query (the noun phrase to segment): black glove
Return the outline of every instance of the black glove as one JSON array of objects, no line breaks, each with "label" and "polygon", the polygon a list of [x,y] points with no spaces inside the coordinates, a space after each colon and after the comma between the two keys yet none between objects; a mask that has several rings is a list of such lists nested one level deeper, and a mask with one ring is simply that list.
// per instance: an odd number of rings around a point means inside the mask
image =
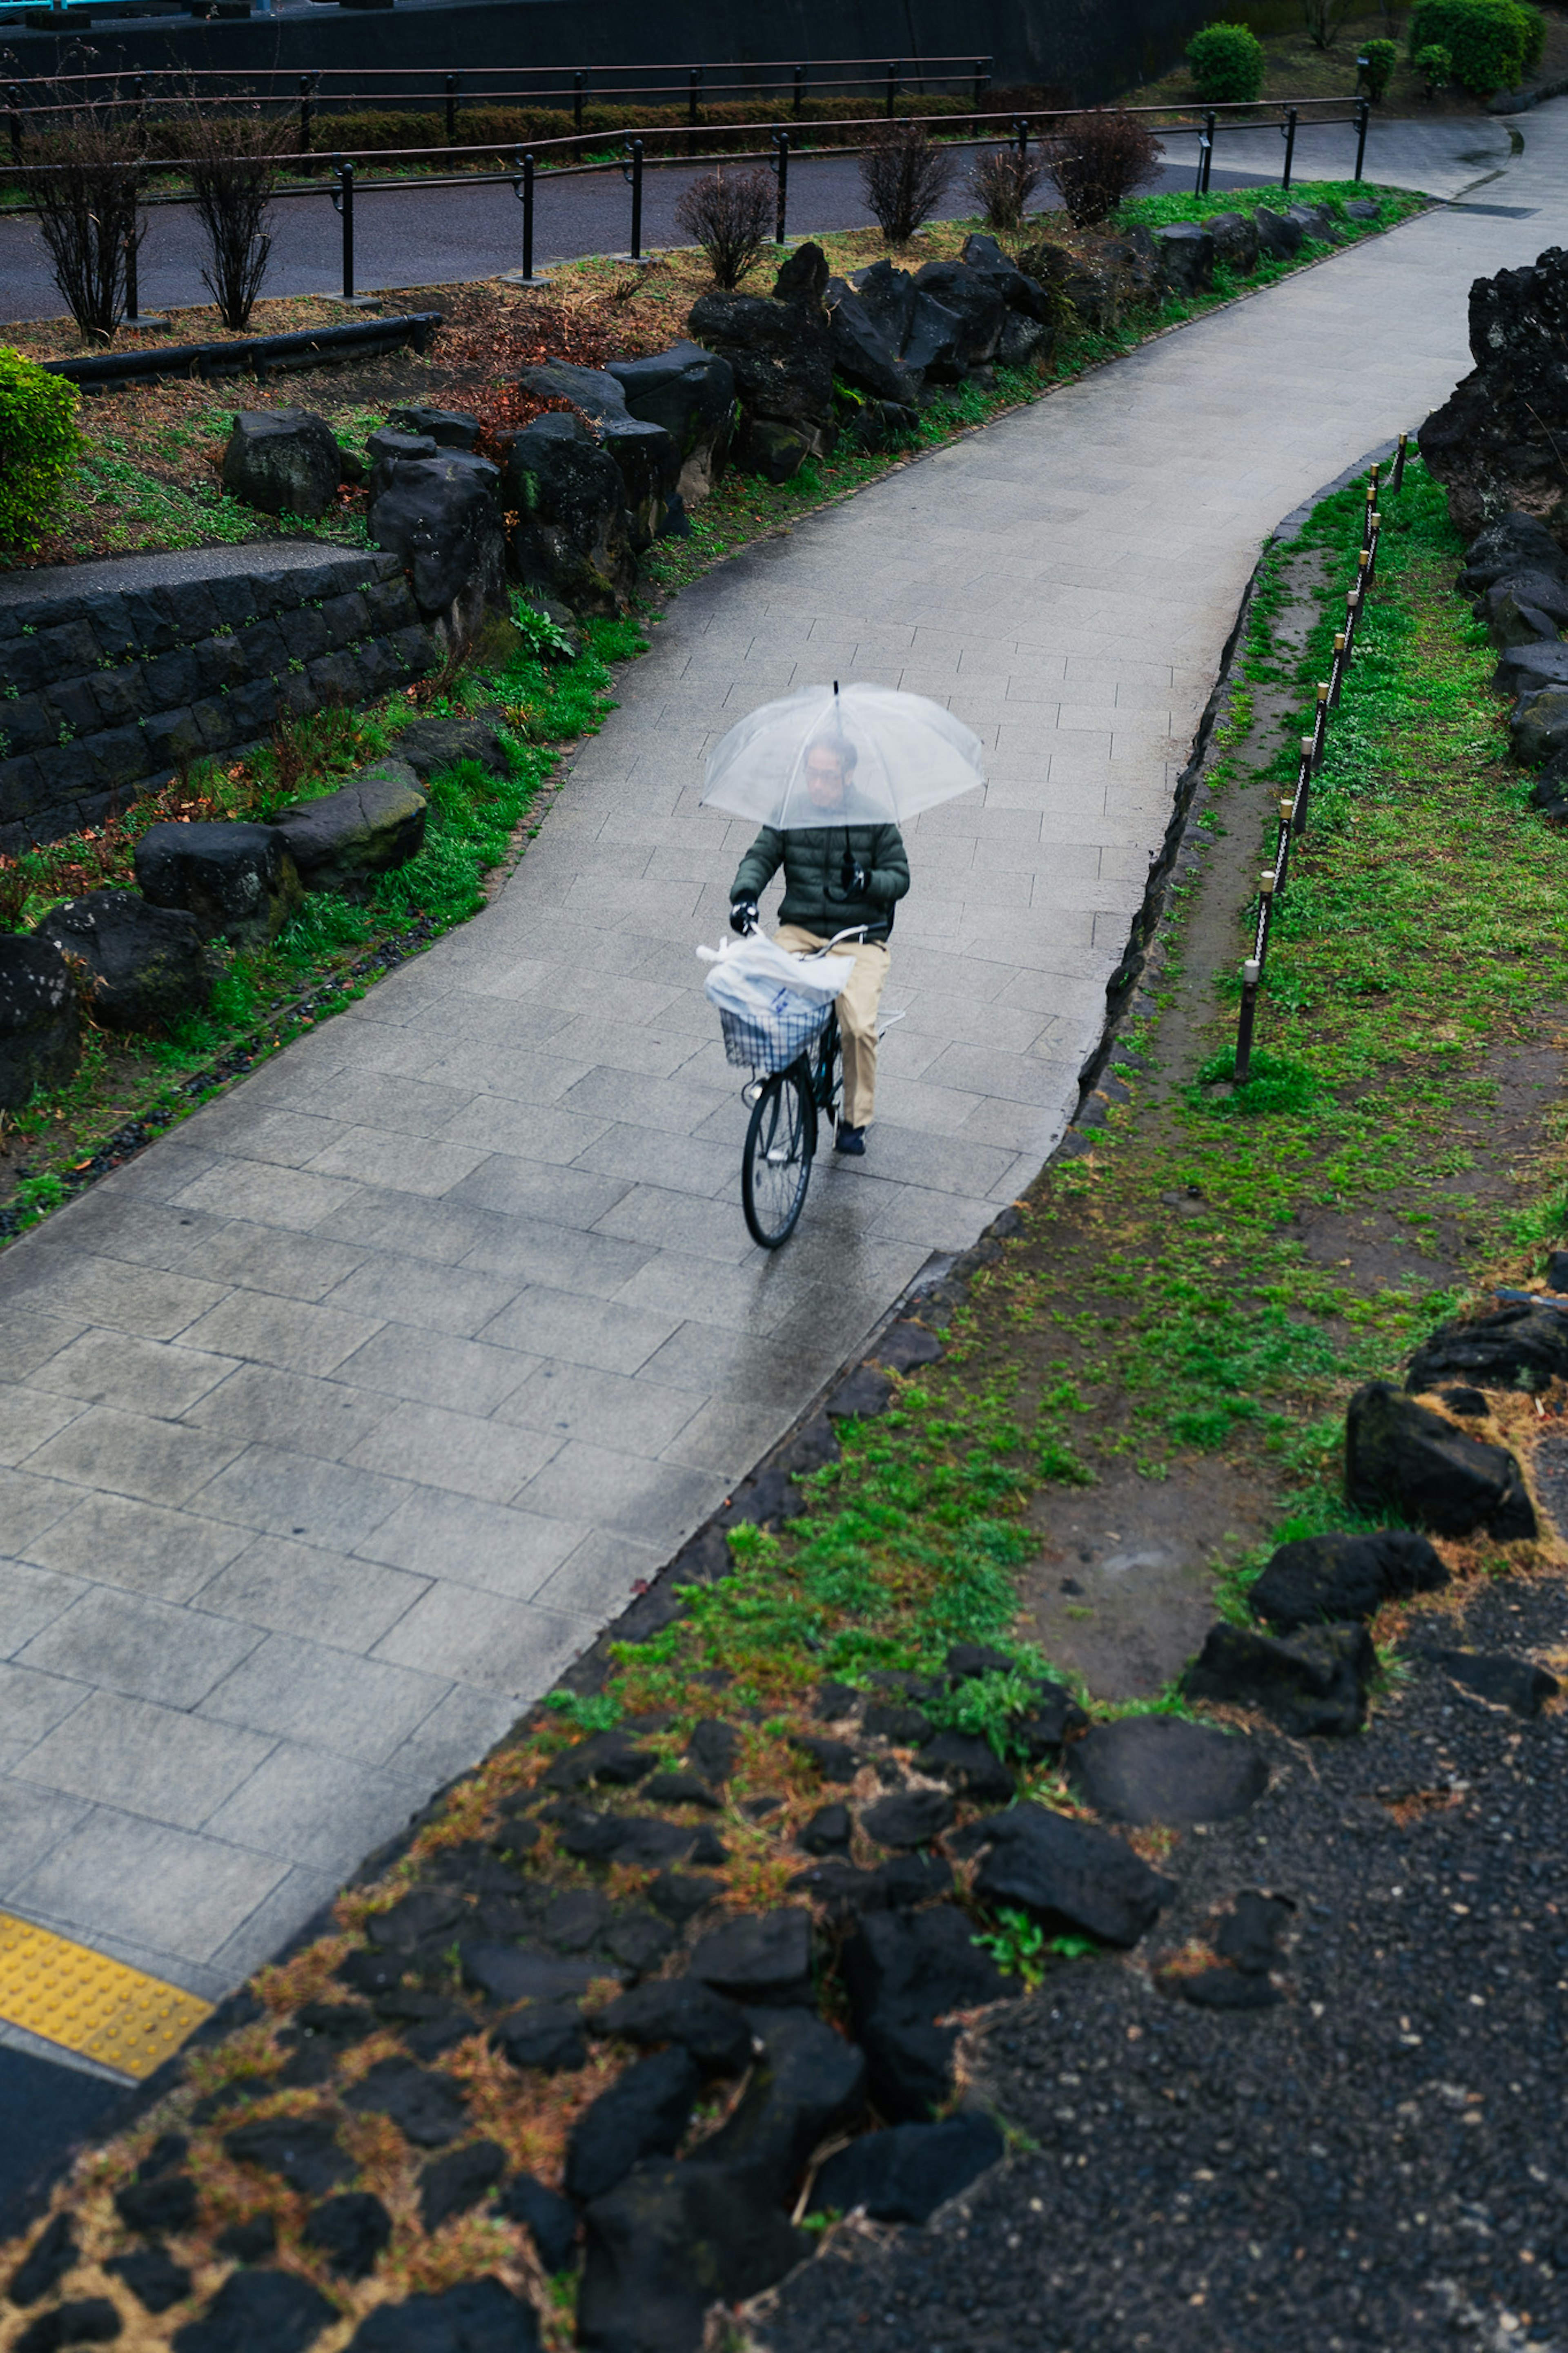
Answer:
[{"label": "black glove", "polygon": [[731,931],[743,936],[756,928],[759,903],[753,899],[739,899],[731,903],[729,921]]}]

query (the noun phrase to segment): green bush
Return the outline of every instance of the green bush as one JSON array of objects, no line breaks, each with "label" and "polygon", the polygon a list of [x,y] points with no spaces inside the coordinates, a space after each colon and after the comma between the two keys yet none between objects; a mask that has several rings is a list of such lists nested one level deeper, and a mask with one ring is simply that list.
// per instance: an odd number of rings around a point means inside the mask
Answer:
[{"label": "green bush", "polygon": [[1398,54],[1396,44],[1387,39],[1374,38],[1365,43],[1362,52],[1362,78],[1367,93],[1374,104],[1382,102],[1395,67]]},{"label": "green bush", "polygon": [[1441,47],[1449,53],[1452,77],[1475,96],[1485,99],[1499,90],[1517,87],[1540,60],[1544,42],[1544,23],[1539,10],[1523,0],[1417,0],[1408,25],[1407,47],[1413,60],[1428,47]]},{"label": "green bush", "polygon": [[1453,61],[1450,50],[1439,44],[1431,44],[1417,51],[1412,62],[1424,78],[1426,94],[1430,99],[1439,96],[1453,79]]},{"label": "green bush", "polygon": [[1214,104],[1250,102],[1258,99],[1262,90],[1266,66],[1265,51],[1259,40],[1246,26],[1218,22],[1198,30],[1187,46],[1186,56],[1200,100]]},{"label": "green bush", "polygon": [[37,546],[41,530],[80,453],[81,438],[76,418],[79,395],[68,380],[51,375],[10,348],[0,347],[0,547],[30,551]]}]

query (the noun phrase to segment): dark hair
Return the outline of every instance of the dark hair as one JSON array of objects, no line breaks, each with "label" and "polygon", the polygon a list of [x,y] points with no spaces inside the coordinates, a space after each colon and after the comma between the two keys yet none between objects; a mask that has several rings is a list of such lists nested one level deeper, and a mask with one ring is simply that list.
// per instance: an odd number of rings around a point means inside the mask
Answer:
[{"label": "dark hair", "polygon": [[819,750],[830,753],[839,761],[842,772],[846,778],[852,774],[858,763],[858,751],[854,744],[842,736],[823,734],[807,744],[805,757]]}]

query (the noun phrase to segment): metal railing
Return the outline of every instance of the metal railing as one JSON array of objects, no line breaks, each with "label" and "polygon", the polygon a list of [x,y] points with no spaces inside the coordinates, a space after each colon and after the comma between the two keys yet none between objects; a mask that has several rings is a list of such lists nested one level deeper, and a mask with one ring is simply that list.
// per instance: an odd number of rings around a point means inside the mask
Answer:
[{"label": "metal railing", "polygon": [[[649,165],[693,166],[734,162],[733,153],[693,153],[685,146],[661,155],[648,153],[651,142],[686,140],[686,132],[675,126],[653,126],[625,135],[619,154],[581,161],[575,138],[568,135],[522,145],[339,151],[328,157],[310,148],[275,158],[279,166],[330,164],[330,176],[283,182],[275,192],[279,199],[325,195],[342,219],[343,300],[354,300],[354,207],[356,196],[444,186],[510,185],[522,206],[522,265],[516,280],[537,284],[533,262],[538,182],[621,173],[629,189],[629,259],[643,261],[644,178]],[[967,138],[943,142],[958,148],[1011,144],[1026,154],[1032,138],[1058,135],[1079,111],[1042,110],[973,117]],[[758,160],[773,169],[776,179],[775,237],[781,246],[786,242],[789,166],[803,152],[787,124],[762,121],[730,127],[735,135],[756,134]],[[1367,100],[1323,101],[1352,110],[1300,124],[1300,107],[1287,107],[1277,127],[1286,142],[1280,187],[1290,187],[1298,128],[1358,126],[1354,179],[1363,176]],[[360,166],[368,161],[432,166],[464,156],[497,158],[497,168],[442,173],[435,167],[402,176],[360,177]],[[1199,135],[1197,193],[1206,193],[1215,131],[1209,127],[1218,110],[1208,110],[1198,121],[1163,126],[1165,136]],[[179,173],[185,160],[174,158],[132,167],[142,180],[150,174]],[[836,125],[840,132],[876,133],[883,119],[870,116]],[[15,162],[15,174],[26,180],[69,166],[28,164]],[[189,198],[176,193],[142,197],[143,206],[184,203]],[[863,145],[848,142],[817,153],[848,157],[863,152]],[[24,203],[0,207],[0,216],[26,216],[36,208]],[[952,122],[952,117],[910,117],[929,128]],[[1254,123],[1217,125],[1218,129],[1257,129]],[[13,131],[13,157],[20,153],[19,136]]]},{"label": "metal railing", "polygon": [[1380,494],[1381,461],[1369,467],[1355,586],[1347,593],[1344,628],[1335,633],[1329,678],[1317,683],[1311,732],[1300,737],[1295,789],[1279,802],[1279,825],[1273,866],[1261,872],[1251,954],[1242,962],[1240,999],[1234,1064],[1234,1082],[1239,1086],[1248,1081],[1255,1038],[1258,994],[1265,974],[1274,914],[1286,892],[1293,849],[1307,829],[1313,780],[1322,763],[1332,713],[1339,706],[1367,595],[1374,578],[1382,521],[1379,495],[1396,496],[1402,491],[1410,438],[1403,432],[1398,436],[1390,480]]}]

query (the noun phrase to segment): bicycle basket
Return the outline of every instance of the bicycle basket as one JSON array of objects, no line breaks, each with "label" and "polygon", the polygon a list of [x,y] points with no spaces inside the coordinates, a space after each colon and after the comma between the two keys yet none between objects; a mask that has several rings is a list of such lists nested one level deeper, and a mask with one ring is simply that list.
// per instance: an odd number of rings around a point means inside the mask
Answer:
[{"label": "bicycle basket", "polygon": [[830,1000],[816,1007],[781,989],[771,1006],[742,1013],[722,1005],[719,1008],[726,1056],[731,1064],[770,1073],[785,1068],[813,1046],[823,1030],[832,1008]]}]

